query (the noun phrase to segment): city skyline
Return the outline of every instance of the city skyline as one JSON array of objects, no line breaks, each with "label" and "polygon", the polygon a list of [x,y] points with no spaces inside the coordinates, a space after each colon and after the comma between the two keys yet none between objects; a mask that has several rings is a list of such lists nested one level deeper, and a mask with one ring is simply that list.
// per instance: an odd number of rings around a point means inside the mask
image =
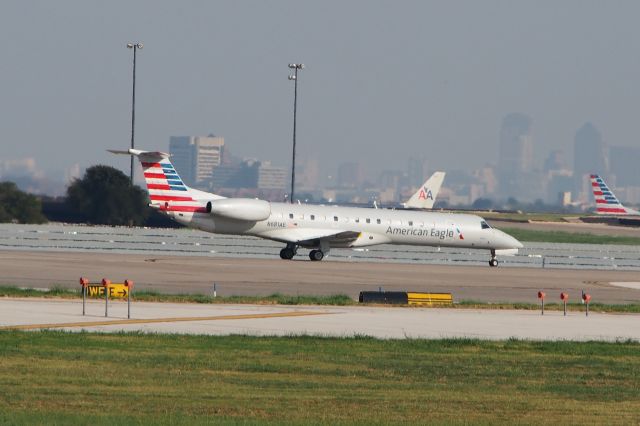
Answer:
[{"label": "city skyline", "polygon": [[125,44],[132,39],[146,44],[137,57],[136,147],[147,149],[163,148],[169,135],[222,133],[238,156],[263,158],[285,167],[290,167],[293,91],[287,63],[305,62],[298,89],[298,156],[319,158],[323,164],[337,166],[337,161],[360,161],[366,170],[402,169],[410,156],[424,156],[430,167],[441,169],[473,169],[497,162],[499,124],[505,113],[522,112],[533,118],[534,160],[539,165],[551,149],[562,149],[572,164],[574,130],[586,122],[596,123],[610,145],[638,147],[635,125],[638,113],[640,62],[636,40],[640,39],[640,29],[636,24],[640,3],[629,1],[610,3],[576,0],[562,2],[440,1],[299,3],[294,1],[258,2],[175,3],[166,1],[90,2],[5,2],[0,17],[0,43],[3,53],[0,106],[4,159],[34,158],[45,171],[102,163],[127,171],[127,159],[109,157],[105,149],[129,146],[131,101],[131,55]]},{"label": "city skyline", "polygon": [[[590,190],[586,176],[596,173],[606,176],[614,185],[619,184],[621,199],[635,203],[640,202],[640,173],[632,166],[640,161],[640,147],[624,147],[605,144],[603,135],[593,123],[587,122],[576,130],[573,142],[574,164],[569,165],[564,150],[556,150],[546,153],[543,165],[533,162],[535,141],[531,136],[534,125],[531,117],[521,113],[508,113],[501,119],[500,147],[496,155],[496,164],[469,169],[448,169],[449,177],[443,189],[444,198],[451,204],[471,205],[478,197],[497,201],[515,198],[524,201],[542,200],[552,206],[562,199],[584,204],[589,202]],[[171,136],[165,150],[172,153],[178,171],[189,185],[215,192],[220,189],[228,195],[232,189],[270,188],[269,196],[277,200],[286,195],[289,182],[286,169],[264,158],[235,156],[231,153],[235,147],[227,145],[223,136],[216,136],[211,133],[207,136]],[[407,158],[404,167],[396,169],[370,170],[358,161],[341,160],[333,165],[319,164],[318,158],[303,158],[298,161],[297,185],[308,194],[312,193],[321,198],[346,202],[367,199],[383,199],[388,202],[401,202],[408,191],[413,191],[427,176],[439,169],[430,165],[425,157],[411,157]],[[56,173],[58,180],[49,180],[33,158],[0,161],[0,178],[13,175],[20,186],[29,191],[46,195],[63,195],[62,172]],[[77,164],[64,171],[64,183],[80,175],[84,168]],[[572,192],[572,198],[566,198],[565,192]],[[254,182],[246,186],[241,182]],[[241,192],[251,197],[251,192]],[[232,186],[220,184],[226,181]]]}]

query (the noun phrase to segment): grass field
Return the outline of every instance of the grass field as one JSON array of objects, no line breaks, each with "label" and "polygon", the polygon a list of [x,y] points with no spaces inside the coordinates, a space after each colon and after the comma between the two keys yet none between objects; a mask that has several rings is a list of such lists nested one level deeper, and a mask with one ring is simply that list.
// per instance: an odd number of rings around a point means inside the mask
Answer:
[{"label": "grass field", "polygon": [[519,213],[506,213],[488,212],[483,211],[477,213],[486,219],[505,220],[509,220],[521,222],[528,222],[529,220],[551,222],[566,222],[566,217],[572,217],[589,216],[585,215],[557,213],[529,213],[525,212]]},{"label": "grass field", "polygon": [[321,423],[334,424],[463,423],[506,424],[547,423],[630,424],[638,421],[640,410],[640,343],[538,343],[518,341],[486,342],[467,340],[401,340],[385,341],[368,338],[343,339],[310,337],[263,338],[242,336],[218,337],[162,335],[65,333],[61,332],[0,332],[0,424],[199,424],[266,423],[277,424]]},{"label": "grass field", "polygon": [[[359,305],[359,302],[343,294],[325,296],[303,295],[286,295],[278,293],[266,296],[238,296],[216,297],[200,294],[164,294],[153,291],[138,291],[133,293],[132,300],[139,301],[173,303],[235,304],[268,304],[291,305],[321,305],[340,306]],[[53,288],[48,290],[40,289],[21,288],[14,286],[0,286],[0,297],[31,297],[54,298],[72,298],[77,299],[81,297],[80,289]],[[522,303],[491,303],[469,300],[462,300],[451,305],[434,306],[431,308],[487,309],[495,309],[540,310],[540,304]],[[596,312],[640,313],[640,304],[612,304],[590,303],[591,311]],[[578,302],[567,304],[568,311],[585,311],[584,304]],[[545,310],[554,311],[564,310],[563,305],[559,303],[545,303]],[[407,305],[394,305],[400,307]]]},{"label": "grass field", "polygon": [[[211,295],[195,294],[164,294],[154,291],[134,290],[132,300],[139,301],[157,302],[222,304],[226,303],[253,304],[305,305],[326,305],[341,306],[358,304],[355,300],[344,294],[322,296],[306,295],[288,295],[277,293],[265,296],[237,296],[215,297]],[[0,297],[33,297],[56,298],[81,298],[81,292],[80,287],[73,289],[54,287],[50,289],[40,289],[24,288],[8,285],[0,285]]]},{"label": "grass field", "polygon": [[539,242],[562,243],[585,244],[603,244],[626,245],[640,245],[640,238],[636,237],[632,237],[608,235],[598,235],[586,233],[577,233],[557,231],[543,231],[504,227],[499,229],[511,235],[517,239],[524,242]]}]

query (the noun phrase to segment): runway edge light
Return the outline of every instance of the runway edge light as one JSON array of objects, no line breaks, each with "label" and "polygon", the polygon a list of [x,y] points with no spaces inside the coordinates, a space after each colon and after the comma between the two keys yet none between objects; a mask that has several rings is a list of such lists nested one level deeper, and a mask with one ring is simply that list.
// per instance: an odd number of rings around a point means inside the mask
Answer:
[{"label": "runway edge light", "polygon": [[564,306],[564,316],[568,315],[567,314],[567,303],[569,299],[569,297],[568,293],[564,292],[562,292],[560,296]]},{"label": "runway edge light", "polygon": [[81,290],[82,294],[82,303],[83,307],[82,311],[82,315],[85,316],[86,310],[86,298],[87,288],[89,284],[89,280],[88,279],[84,277],[80,277],[79,282],[82,288]]},{"label": "runway edge light", "polygon": [[546,295],[543,291],[539,291],[538,293],[538,297],[541,301],[541,315],[544,315],[544,299]]},{"label": "runway edge light", "polygon": [[131,293],[133,289],[134,284],[133,281],[126,279],[124,282],[124,286],[126,287],[127,291],[127,318],[130,319],[130,309]]},{"label": "runway edge light", "polygon": [[583,293],[582,298],[583,302],[586,306],[586,310],[585,311],[587,317],[589,314],[589,303],[591,299],[591,295],[587,293]]}]

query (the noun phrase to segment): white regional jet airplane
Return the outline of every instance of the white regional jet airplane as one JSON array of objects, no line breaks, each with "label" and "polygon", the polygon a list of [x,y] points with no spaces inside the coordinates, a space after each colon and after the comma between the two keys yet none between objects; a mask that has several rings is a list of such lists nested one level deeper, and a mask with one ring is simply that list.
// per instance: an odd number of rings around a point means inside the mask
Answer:
[{"label": "white regional jet airplane", "polygon": [[523,246],[518,240],[499,230],[491,228],[482,218],[474,215],[430,212],[280,203],[256,199],[238,198],[228,198],[190,188],[183,183],[169,159],[170,154],[129,149],[128,151],[109,151],[118,154],[130,154],[136,156],[141,162],[152,206],[158,209],[182,224],[213,233],[255,236],[287,244],[280,252],[281,259],[292,259],[296,254],[298,247],[310,248],[309,258],[318,261],[328,254],[331,248],[353,248],[384,244],[394,244],[485,249],[491,252],[490,266],[498,266],[497,254],[513,255]]}]

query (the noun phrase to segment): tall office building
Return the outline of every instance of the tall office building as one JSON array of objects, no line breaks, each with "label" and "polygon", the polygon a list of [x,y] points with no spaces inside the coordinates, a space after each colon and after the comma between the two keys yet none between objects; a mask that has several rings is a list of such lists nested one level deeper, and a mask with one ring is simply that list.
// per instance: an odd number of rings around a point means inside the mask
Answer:
[{"label": "tall office building", "polygon": [[408,182],[410,186],[416,188],[423,184],[425,179],[426,164],[426,160],[421,156],[414,156],[409,158],[407,171],[408,177]]},{"label": "tall office building", "polygon": [[208,136],[172,136],[170,139],[169,151],[172,156],[172,162],[185,183],[188,185],[195,186],[211,179],[215,167],[221,164],[224,146],[224,137]]},{"label": "tall office building", "polygon": [[612,146],[610,149],[610,173],[615,176],[615,180],[616,186],[625,187],[640,187],[640,148],[634,147]]},{"label": "tall office building", "polygon": [[521,199],[530,199],[530,182],[533,169],[533,139],[531,130],[532,124],[531,118],[521,113],[511,113],[503,118],[500,133],[500,144],[498,164],[498,175],[500,187],[500,191],[504,197],[515,197]]},{"label": "tall office building", "polygon": [[583,125],[575,134],[574,145],[574,194],[577,199],[586,201],[590,195],[590,186],[588,178],[590,174],[599,174],[605,176],[608,174],[608,166],[607,149],[600,132],[592,123],[588,122]]},{"label": "tall office building", "polygon": [[363,182],[364,178],[364,174],[363,169],[361,164],[357,162],[346,162],[348,163],[343,163],[338,166],[338,186],[345,188],[356,188]]},{"label": "tall office building", "polygon": [[280,167],[273,166],[269,161],[262,161],[258,169],[257,187],[260,189],[265,189],[284,190],[289,178],[288,171],[287,169]]}]

